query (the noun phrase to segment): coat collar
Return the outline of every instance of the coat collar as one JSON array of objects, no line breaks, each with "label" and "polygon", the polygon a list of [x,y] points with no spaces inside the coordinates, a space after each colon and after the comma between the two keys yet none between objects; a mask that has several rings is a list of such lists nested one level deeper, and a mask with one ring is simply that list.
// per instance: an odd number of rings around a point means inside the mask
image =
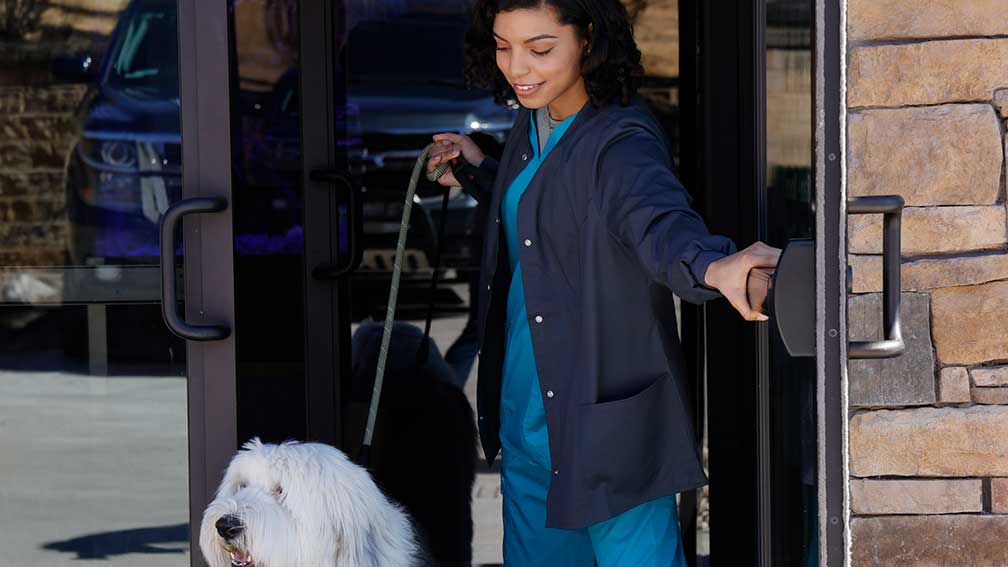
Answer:
[{"label": "coat collar", "polygon": [[[594,106],[589,99],[577,113],[575,118],[570,125],[565,136],[569,138],[575,132],[580,129],[581,125],[588,121],[600,112],[599,108]],[[532,110],[523,106],[519,111],[513,127],[520,140],[527,143],[529,135],[530,123],[532,116]]]},{"label": "coat collar", "polygon": [[[521,159],[522,154],[532,157],[532,148],[529,137],[530,131],[531,109],[522,106],[518,111],[508,142],[511,148],[505,148],[504,158],[495,180],[495,186],[491,203],[491,210],[493,214],[497,214],[504,189],[525,166],[527,162]],[[601,108],[595,106],[589,101],[580,109],[559,144],[566,143],[562,140],[576,139],[584,128],[599,114],[616,110],[612,105]],[[630,106],[645,104],[639,95],[635,95],[631,101]],[[618,102],[612,104],[619,106]]]}]

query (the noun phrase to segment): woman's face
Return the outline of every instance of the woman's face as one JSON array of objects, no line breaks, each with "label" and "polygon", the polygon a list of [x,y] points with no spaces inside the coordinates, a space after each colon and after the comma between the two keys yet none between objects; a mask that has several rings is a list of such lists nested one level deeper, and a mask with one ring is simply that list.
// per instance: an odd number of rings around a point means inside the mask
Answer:
[{"label": "woman's face", "polygon": [[569,99],[585,96],[583,79],[580,72],[582,56],[586,41],[580,38],[574,26],[562,24],[551,6],[541,5],[536,8],[515,10],[498,13],[494,20],[493,31],[496,43],[496,63],[514,90],[521,104],[527,108],[540,108],[551,103],[551,108]]}]

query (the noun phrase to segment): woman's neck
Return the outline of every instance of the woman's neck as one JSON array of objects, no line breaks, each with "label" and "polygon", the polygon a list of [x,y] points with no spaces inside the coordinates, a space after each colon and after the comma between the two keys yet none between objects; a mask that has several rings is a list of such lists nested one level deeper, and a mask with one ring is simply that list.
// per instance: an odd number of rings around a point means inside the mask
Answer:
[{"label": "woman's neck", "polygon": [[559,121],[564,120],[582,108],[589,98],[586,91],[583,79],[583,77],[563,93],[554,99],[546,105],[547,110],[552,118]]}]

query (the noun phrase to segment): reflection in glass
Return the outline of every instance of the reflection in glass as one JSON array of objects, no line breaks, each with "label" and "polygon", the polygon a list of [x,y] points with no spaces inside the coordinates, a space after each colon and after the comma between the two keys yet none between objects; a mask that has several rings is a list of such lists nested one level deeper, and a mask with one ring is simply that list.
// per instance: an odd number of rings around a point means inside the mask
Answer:
[{"label": "reflection in glass", "polygon": [[[391,342],[389,368],[383,385],[382,404],[390,405],[379,415],[373,457],[375,475],[392,496],[416,513],[438,560],[462,564],[501,564],[501,505],[498,472],[486,469],[477,455],[474,415],[475,399],[477,281],[487,209],[457,188],[450,191],[447,212],[442,214],[443,188],[421,177],[410,223],[396,315],[399,322]],[[434,134],[444,132],[468,134],[486,154],[499,158],[504,140],[514,121],[515,110],[495,103],[491,93],[463,86],[463,42],[471,1],[349,2],[339,58],[344,93],[341,129],[348,135],[338,144],[346,150],[353,180],[363,196],[363,263],[350,280],[353,369],[344,397],[344,444],[352,453],[361,445],[376,362],[376,347],[386,306],[404,198],[414,163]],[[430,349],[420,347],[428,306],[433,306]],[[412,459],[424,460],[427,473],[418,472]],[[438,284],[431,290],[432,276],[439,263]],[[421,456],[414,440],[427,439]],[[417,364],[418,351],[427,354],[424,364]],[[444,223],[444,239],[437,235]]]},{"label": "reflection in glass", "polygon": [[298,16],[297,0],[228,0],[233,46],[231,97],[233,218],[235,230],[235,295],[239,329],[235,336],[237,360],[239,445],[255,435],[266,441],[279,442],[289,439],[306,439],[306,401],[304,397],[303,204]]},{"label": "reflection in glass", "polygon": [[[767,180],[768,243],[783,248],[789,238],[814,238],[812,166],[812,42],[813,8],[811,0],[767,0],[766,54]],[[774,564],[812,567],[818,564],[818,531],[816,477],[816,415],[815,394],[816,372],[813,358],[790,358],[775,328],[771,324],[770,351],[770,395],[772,464],[772,524]]]},{"label": "reflection in glass", "polygon": [[0,130],[0,483],[0,564],[48,567],[85,559],[96,565],[189,565],[185,345],[168,333],[160,316],[157,241],[159,216],[179,196],[181,159],[178,103],[177,26],[174,0],[84,1],[73,3],[23,1],[25,18],[9,19],[0,37],[0,104],[4,125]]}]

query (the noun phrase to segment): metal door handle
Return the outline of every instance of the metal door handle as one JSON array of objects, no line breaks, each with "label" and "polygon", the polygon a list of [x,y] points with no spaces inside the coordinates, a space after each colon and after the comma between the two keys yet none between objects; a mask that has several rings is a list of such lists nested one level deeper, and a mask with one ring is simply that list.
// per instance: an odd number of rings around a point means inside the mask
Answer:
[{"label": "metal door handle", "polygon": [[226,325],[197,326],[188,324],[177,310],[176,299],[175,238],[176,228],[184,216],[191,214],[218,212],[228,209],[227,199],[220,197],[202,197],[182,200],[170,206],[163,215],[160,222],[160,259],[161,265],[162,311],[167,327],[175,334],[184,339],[199,341],[225,340],[231,333],[231,329]]},{"label": "metal door handle", "polygon": [[325,168],[315,169],[310,172],[310,178],[313,182],[334,184],[345,187],[349,196],[348,211],[348,224],[350,228],[348,236],[350,253],[350,260],[345,267],[329,263],[321,264],[313,268],[311,277],[321,280],[332,280],[342,278],[352,273],[358,269],[363,259],[363,250],[362,246],[363,232],[362,205],[355,189],[349,178],[349,174],[344,170]]},{"label": "metal door handle", "polygon": [[891,358],[899,356],[905,351],[905,344],[902,336],[900,316],[901,284],[901,216],[905,200],[899,195],[861,197],[848,200],[848,214],[883,214],[883,321],[884,339],[880,341],[850,341],[848,358],[853,359],[872,359]]}]

